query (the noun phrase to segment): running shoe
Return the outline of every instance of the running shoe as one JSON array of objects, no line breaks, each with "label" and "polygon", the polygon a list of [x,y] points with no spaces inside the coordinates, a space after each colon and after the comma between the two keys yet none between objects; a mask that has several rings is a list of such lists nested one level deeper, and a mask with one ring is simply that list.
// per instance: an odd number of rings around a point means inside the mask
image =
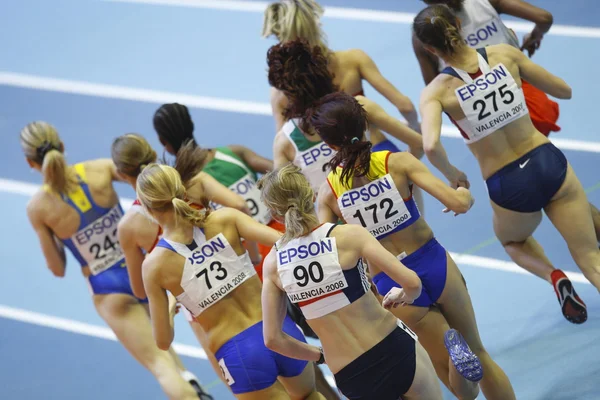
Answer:
[{"label": "running shoe", "polygon": [[576,293],[572,283],[564,273],[563,271],[557,269],[552,272],[551,277],[552,283],[564,316],[569,322],[576,324],[583,324],[587,319],[587,309],[585,304]]},{"label": "running shoe", "polygon": [[197,378],[194,374],[189,371],[183,371],[181,374],[184,379],[193,387],[197,394],[199,399],[204,400],[214,400],[212,396],[207,393],[199,382]]},{"label": "running shoe", "polygon": [[445,334],[444,342],[449,354],[451,360],[457,371],[466,379],[473,382],[479,382],[483,376],[483,370],[479,358],[473,353],[460,333],[454,329],[449,329]]}]

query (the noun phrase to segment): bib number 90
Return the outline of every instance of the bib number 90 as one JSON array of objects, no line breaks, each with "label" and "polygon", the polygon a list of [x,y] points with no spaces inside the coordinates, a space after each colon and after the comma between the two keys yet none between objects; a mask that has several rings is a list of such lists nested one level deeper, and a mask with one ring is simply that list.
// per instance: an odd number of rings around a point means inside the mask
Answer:
[{"label": "bib number 90", "polygon": [[312,262],[306,267],[299,265],[294,268],[293,273],[299,287],[306,287],[310,282],[319,283],[324,280],[324,272],[321,264],[315,261],[316,262]]},{"label": "bib number 90", "polygon": [[484,96],[484,100],[480,99],[476,100],[473,104],[473,111],[479,111],[478,120],[480,121],[492,115],[491,111],[485,111],[488,107],[491,99],[492,108],[494,112],[498,112],[499,110],[497,103],[497,93],[499,93],[503,103],[509,105],[514,101],[515,97],[511,91],[506,89],[508,85],[504,84],[497,89],[491,92]]}]

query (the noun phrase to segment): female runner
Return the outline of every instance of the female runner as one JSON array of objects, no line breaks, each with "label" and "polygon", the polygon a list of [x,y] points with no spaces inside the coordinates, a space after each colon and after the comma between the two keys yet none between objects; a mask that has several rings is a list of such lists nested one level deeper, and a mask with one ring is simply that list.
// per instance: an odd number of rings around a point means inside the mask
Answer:
[{"label": "female runner", "polygon": [[[172,293],[182,305],[186,307],[207,334],[209,350],[215,354],[226,381],[238,399],[323,399],[314,389],[314,368],[305,362],[281,356],[265,348],[262,332],[262,316],[260,302],[261,283],[241,242],[241,237],[272,244],[280,237],[280,233],[255,221],[251,217],[236,210],[225,208],[209,213],[208,208],[201,211],[188,204],[185,187],[177,171],[171,167],[151,164],[142,171],[137,180],[136,192],[143,207],[164,228],[163,236],[154,251],[146,258],[142,269],[145,288],[149,298],[152,321],[156,343],[161,348],[168,348],[173,340],[173,329],[166,292]],[[303,341],[305,337],[288,317],[283,322],[285,333]]]},{"label": "female runner", "polygon": [[[326,164],[334,157],[334,152],[316,135],[308,129],[303,129],[298,122],[310,105],[322,97],[339,90],[329,69],[327,56],[319,46],[311,47],[305,42],[300,40],[293,40],[280,43],[270,48],[267,57],[269,69],[268,75],[270,84],[285,94],[289,104],[284,111],[285,117],[289,120],[277,134],[274,143],[274,164],[276,168],[291,161],[302,170],[316,193],[327,177]],[[419,134],[388,114],[378,105],[363,96],[356,97],[365,107],[369,115],[369,129],[371,133],[383,130],[408,144],[414,154],[420,156],[422,152],[422,139]]]},{"label": "female runner", "polygon": [[[269,211],[260,199],[260,192],[256,187],[257,175],[273,169],[273,162],[262,157],[246,147],[238,145],[232,145],[208,150],[206,163],[203,168],[204,172],[212,176],[221,183],[229,187],[231,191],[243,195],[252,216],[255,220],[281,232],[285,230],[284,225],[272,218]],[[162,105],[154,114],[153,123],[160,141],[168,152],[173,155],[177,155],[181,147],[188,142],[196,143],[193,133],[194,125],[189,112],[186,106],[175,103]],[[320,369],[316,367],[315,372],[318,391],[324,395],[328,400],[335,400],[339,398],[334,390],[330,386]],[[290,316],[301,328],[305,336],[316,337],[302,316],[293,307],[289,307]],[[262,266],[264,259],[270,251],[272,246],[267,246],[257,243],[262,260],[255,268],[262,281]],[[218,204],[213,204],[213,208],[219,208]]]},{"label": "female runner", "polygon": [[[473,203],[470,192],[464,188],[452,189],[430,173],[426,166],[409,153],[370,152],[370,143],[363,140],[367,125],[366,113],[355,99],[341,92],[323,97],[307,114],[306,121],[338,153],[331,163],[333,170],[319,193],[318,208],[320,221],[335,222],[339,218],[350,224],[363,225],[393,255],[418,274],[423,284],[423,292],[411,306],[396,309],[392,312],[416,332],[432,360],[440,379],[460,399],[474,399],[478,393],[477,383],[481,378],[482,368],[484,372],[481,386],[487,399],[514,399],[515,395],[507,376],[486,351],[480,338],[470,297],[460,271],[444,247],[436,240],[430,227],[421,215],[411,196],[412,182],[437,199],[456,215],[467,212]],[[451,345],[443,335],[451,326],[460,332],[476,356],[470,355],[469,364],[463,364],[465,360],[457,357],[449,347],[451,357],[443,347]],[[373,280],[380,294],[384,295],[401,284],[376,266],[369,265]]]},{"label": "female runner", "polygon": [[[327,47],[325,34],[321,29],[320,18],[323,13],[322,7],[313,0],[284,0],[270,4],[265,11],[263,22],[263,37],[275,36],[282,43],[300,39],[306,40],[310,48],[318,46],[327,63],[327,67],[333,78],[334,84],[342,90],[354,96],[364,96],[362,81],[365,80],[396,107],[408,122],[410,127],[416,131],[420,131],[420,125],[415,107],[409,98],[402,94],[382,75],[374,62],[364,51],[357,49],[352,49],[344,51],[333,51]],[[289,101],[288,94],[273,85],[271,92],[271,102],[276,123],[276,129],[278,133],[289,118],[286,114],[286,109]],[[370,135],[370,140],[374,145],[374,151],[382,150],[399,151],[394,144],[390,141],[378,130],[373,130]]]},{"label": "female runner", "polygon": [[[286,356],[328,364],[335,377],[338,388],[349,399],[375,399],[379,400],[414,399],[441,399],[442,395],[431,361],[411,330],[382,307],[370,289],[362,261],[363,257],[372,265],[383,269],[403,285],[404,289],[393,288],[384,298],[383,305],[388,308],[412,303],[421,294],[421,283],[416,274],[405,267],[379,244],[364,228],[352,225],[337,226],[329,223],[319,225],[314,206],[314,193],[305,177],[296,166],[289,164],[268,174],[259,181],[263,199],[278,219],[285,221],[286,231],[265,261],[262,299],[264,319],[263,331],[266,345],[271,349]],[[321,340],[323,348],[312,346],[288,336],[281,328],[284,319],[283,306],[286,294],[297,305]]]},{"label": "female runner", "polygon": [[192,386],[185,381],[178,369],[178,360],[167,351],[159,350],[153,340],[146,302],[136,298],[131,288],[122,249],[117,238],[117,225],[124,215],[112,182],[121,179],[110,160],[92,160],[69,166],[63,154],[64,146],[55,128],[45,122],[35,122],[26,126],[20,133],[20,142],[30,167],[42,173],[44,180],[43,188],[34,195],[27,208],[28,217],[39,238],[41,247],[49,269],[58,277],[65,276],[66,260],[64,249],[65,244],[81,265],[83,274],[89,284],[96,310],[131,355],[155,376],[167,396],[171,399],[193,399],[198,397]]},{"label": "female runner", "polygon": [[541,221],[543,209],[566,241],[572,256],[588,280],[600,291],[600,255],[587,200],[581,184],[561,151],[536,130],[531,121],[520,86],[522,77],[538,88],[555,97],[567,99],[571,97],[571,89],[565,82],[529,60],[521,51],[509,45],[501,44],[477,50],[468,47],[462,40],[459,21],[446,5],[428,6],[415,17],[413,28],[416,36],[427,50],[444,60],[448,67],[427,86],[422,95],[421,106],[423,117],[424,146],[429,159],[445,176],[453,187],[469,185],[466,175],[451,165],[440,141],[442,112],[446,112],[460,128],[463,138],[479,162],[482,175],[486,182],[494,216],[494,229],[497,237],[514,262],[553,285],[565,318],[574,323],[584,323],[587,318],[586,306],[576,293],[571,282],[562,271],[554,268],[541,247],[531,236]]},{"label": "female runner", "polygon": [[[120,221],[118,229],[118,235],[125,258],[133,292],[138,298],[146,298],[142,277],[142,264],[146,255],[152,251],[160,239],[163,229],[143,212],[140,202],[136,200]],[[156,162],[156,153],[142,136],[135,134],[126,134],[114,140],[111,151],[113,161],[121,177],[135,189],[137,178],[143,169],[148,165]],[[205,174],[189,167],[185,174],[196,179],[186,178],[195,184],[189,191],[196,203],[201,204],[205,196],[209,197],[218,202],[230,207],[245,210],[246,204],[240,196],[233,195],[224,187]],[[197,322],[184,310],[185,315],[195,335],[202,346],[206,348],[206,335]],[[182,160],[194,160],[199,169],[204,152],[189,148],[185,148],[182,152]],[[206,351],[207,355],[215,371],[221,377],[221,371],[212,353]],[[195,385],[198,392],[204,391],[200,385]]]},{"label": "female runner", "polygon": [[[220,183],[244,198],[247,208],[254,219],[279,231],[283,231],[284,227],[272,219],[265,205],[260,202],[260,193],[256,187],[257,176],[273,169],[273,162],[259,155],[247,147],[239,145],[230,145],[207,150],[203,172],[211,176]],[[187,106],[176,103],[164,104],[154,113],[153,124],[161,143],[170,154],[177,155],[181,147],[190,141],[196,147],[194,135],[194,125]],[[270,247],[258,244],[259,251],[263,259],[269,253]],[[262,280],[262,261],[256,267],[259,276]],[[219,209],[222,205],[212,201],[211,205],[213,209]]]},{"label": "female runner", "polygon": [[[451,8],[460,21],[461,35],[470,47],[477,48],[504,43],[528,52],[531,57],[539,47],[545,33],[549,31],[553,22],[553,17],[551,13],[522,0],[423,0],[428,4],[444,4]],[[559,115],[559,105],[548,97],[545,93],[521,78],[523,92],[533,125],[538,131],[547,136],[552,132],[560,131],[560,127],[556,125]],[[429,84],[445,67],[444,62],[425,49],[413,33],[413,47],[421,68],[425,83]],[[533,30],[523,38],[523,44],[519,46],[518,38],[503,22],[498,16],[503,13],[535,23]],[[590,203],[596,236],[600,241],[600,212],[594,205]]]}]

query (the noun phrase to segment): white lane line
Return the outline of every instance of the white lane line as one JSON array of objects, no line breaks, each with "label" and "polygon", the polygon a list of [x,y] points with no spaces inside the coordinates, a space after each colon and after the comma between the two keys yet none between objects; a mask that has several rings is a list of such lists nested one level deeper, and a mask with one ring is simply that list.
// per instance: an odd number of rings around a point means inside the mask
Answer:
[{"label": "white lane line", "polygon": [[[186,7],[253,13],[263,13],[269,2],[257,1],[208,0],[104,0],[108,2],[131,3],[154,5]],[[412,24],[415,14],[413,13],[356,8],[334,7],[325,7],[324,17],[328,18],[355,21],[381,22],[387,23]],[[553,25],[548,34],[558,36],[592,38],[600,38],[600,28],[563,25]],[[525,33],[530,33],[534,25],[528,22],[514,21],[505,21],[506,25],[518,32]]]},{"label": "white lane line", "polygon": [[[72,94],[150,103],[159,104],[177,102],[187,105],[188,107],[219,111],[268,116],[272,115],[270,103],[264,103],[193,95],[182,93],[153,90],[115,85],[103,84],[23,74],[4,71],[0,71],[0,85]],[[595,142],[558,138],[553,137],[551,141],[561,149],[600,153],[600,142]],[[461,138],[460,134],[454,126],[444,125],[442,129],[442,136],[453,138]]]}]

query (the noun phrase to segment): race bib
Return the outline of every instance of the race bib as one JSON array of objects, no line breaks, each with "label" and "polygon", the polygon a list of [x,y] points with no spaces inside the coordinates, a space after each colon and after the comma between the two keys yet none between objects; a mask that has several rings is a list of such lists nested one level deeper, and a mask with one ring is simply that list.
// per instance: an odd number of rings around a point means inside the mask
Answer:
[{"label": "race bib", "polygon": [[378,238],[388,233],[400,230],[402,224],[410,219],[411,215],[395,185],[390,174],[388,174],[362,187],[350,190],[342,194],[338,199],[338,205],[346,223],[360,225],[369,230],[374,237]]},{"label": "race bib", "polygon": [[329,172],[326,165],[334,156],[335,154],[334,150],[324,143],[318,145],[310,148],[302,152],[298,152],[293,163],[299,167],[304,175],[308,180],[316,194],[320,186],[326,179]]},{"label": "race bib", "polygon": [[235,382],[226,365],[225,362],[224,358],[223,358],[218,361],[218,364],[221,370],[224,379],[229,386],[232,386]]},{"label": "race bib", "polygon": [[504,64],[498,64],[485,74],[456,89],[455,93],[460,105],[471,128],[468,142],[473,142],[494,132],[528,113],[528,110],[522,92]]},{"label": "race bib", "polygon": [[326,237],[294,246],[289,246],[277,251],[277,265],[281,282],[291,302],[296,303],[303,302],[321,297],[334,292],[347,288],[348,284],[338,260],[335,238]]},{"label": "race bib", "polygon": [[256,273],[247,255],[238,256],[222,233],[195,247],[188,255],[181,283],[183,289],[194,304],[194,309],[189,310],[196,316],[226,296]]},{"label": "race bib", "polygon": [[123,211],[120,205],[116,205],[106,214],[85,227],[76,233],[72,238],[73,243],[83,259],[85,260],[93,275],[97,275],[111,267],[123,259],[124,255],[119,243],[117,233],[117,227],[119,222],[123,215]]},{"label": "race bib", "polygon": [[[235,183],[229,186],[230,190],[244,198],[252,216],[256,221],[262,224],[268,224],[271,220],[271,216],[269,211],[265,204],[261,200],[261,192],[257,187],[256,183],[251,175],[247,174]],[[222,205],[212,202],[210,206],[214,209],[218,209],[223,207]]]}]

